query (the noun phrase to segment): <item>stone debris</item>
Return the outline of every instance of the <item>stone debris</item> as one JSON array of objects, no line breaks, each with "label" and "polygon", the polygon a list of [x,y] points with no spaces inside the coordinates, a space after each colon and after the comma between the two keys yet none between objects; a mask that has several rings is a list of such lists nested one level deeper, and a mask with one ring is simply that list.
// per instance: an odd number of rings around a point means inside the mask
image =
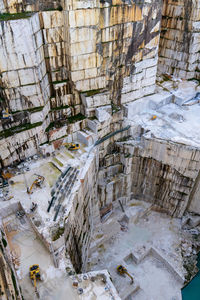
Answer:
[{"label": "stone debris", "polygon": [[193,227],[193,228],[198,226],[200,223],[200,216],[194,216],[190,215],[188,225],[189,223],[189,226]]}]

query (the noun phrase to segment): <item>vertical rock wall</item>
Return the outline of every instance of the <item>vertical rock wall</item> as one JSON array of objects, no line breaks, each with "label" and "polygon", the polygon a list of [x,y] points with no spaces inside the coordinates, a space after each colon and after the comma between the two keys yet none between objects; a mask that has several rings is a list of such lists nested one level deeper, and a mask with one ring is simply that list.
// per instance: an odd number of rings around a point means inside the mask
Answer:
[{"label": "vertical rock wall", "polygon": [[62,10],[62,0],[57,0],[53,1],[49,0],[13,0],[0,0],[0,12],[3,13],[11,13],[32,12],[44,10],[50,10],[57,9]]},{"label": "vertical rock wall", "polygon": [[80,271],[84,272],[87,261],[88,255],[88,250],[90,245],[91,239],[91,235],[94,226],[99,223],[99,215],[97,195],[97,188],[96,181],[97,183],[98,165],[98,157],[93,156],[93,158],[89,158],[86,165],[82,171],[81,176],[81,185],[76,195],[72,200],[73,201],[72,206],[69,213],[65,219],[65,241],[67,252],[69,255],[75,269],[79,273]]},{"label": "vertical rock wall", "polygon": [[199,78],[199,57],[200,46],[199,39],[200,25],[199,27],[200,18],[199,14],[200,10],[200,1],[182,0],[163,0],[163,8],[162,25],[159,56],[159,61],[158,68],[159,74],[168,73],[184,79]]},{"label": "vertical rock wall", "polygon": [[[33,11],[48,9],[45,5],[36,1],[30,2],[7,2],[1,1],[2,12],[9,12],[0,16],[1,23],[0,60],[0,70],[1,74],[0,87],[1,100],[0,105],[1,110],[8,108],[13,117],[0,122],[1,133],[0,137],[4,148],[2,160],[7,164],[14,159],[13,151],[9,148],[20,148],[23,158],[30,153],[37,152],[37,147],[49,139],[44,130],[48,132],[50,128],[69,125],[68,118],[81,113],[88,117],[94,117],[97,108],[106,105],[119,106],[153,92],[156,77],[157,61],[162,3],[154,0],[150,1],[136,1],[132,3],[120,1],[94,1],[96,2],[71,0],[62,2],[63,11],[42,11],[32,16],[22,11]],[[16,134],[25,145],[26,149],[30,147],[25,139],[28,136],[35,141],[33,151],[25,151],[22,145],[15,144],[16,138],[10,138]],[[30,136],[33,132],[24,133],[27,129],[40,127],[44,133],[37,136]]]},{"label": "vertical rock wall", "polygon": [[193,190],[190,196],[189,200],[188,207],[187,207],[189,211],[194,213],[196,214],[200,214],[200,200],[199,202],[200,198],[200,172],[199,170],[198,176],[196,178]]},{"label": "vertical rock wall", "polygon": [[49,89],[49,85],[46,68],[44,60],[43,42],[38,15],[37,14],[30,18],[19,20],[14,20],[5,22],[1,22],[1,38],[0,51],[1,59],[0,63],[1,81],[1,87],[4,88],[3,95],[7,106],[14,112],[20,110],[24,110],[35,107],[44,107],[49,98],[50,94]]},{"label": "vertical rock wall", "polygon": [[[199,194],[199,185],[198,176],[200,165],[200,153],[198,149],[182,145],[160,140],[145,138],[134,145],[119,144],[118,154],[116,153],[106,155],[104,159],[101,163],[101,167],[99,175],[99,198],[102,207],[111,203],[118,205],[116,200],[120,200],[126,202],[133,198],[150,202],[164,209],[169,214],[180,218],[190,205],[190,210],[194,210],[196,204],[195,200]],[[194,183],[197,181],[197,189]]]},{"label": "vertical rock wall", "polygon": [[[102,96],[102,105],[106,105],[112,102],[116,105],[132,101],[153,92],[155,83],[157,64],[157,57],[159,40],[161,13],[162,6],[161,1],[136,1],[132,4],[121,1],[89,2],[72,0],[71,2],[67,2],[66,10],[68,15],[69,37],[69,65],[71,73],[71,78],[74,83],[77,90],[83,92],[86,99],[85,114],[89,116],[94,115],[97,100]],[[93,102],[87,101],[87,98],[93,96]]]},{"label": "vertical rock wall", "polygon": [[8,246],[7,241],[5,238],[5,234],[1,229],[0,236],[0,291],[1,299],[13,299],[17,300],[18,299],[22,299],[22,297],[14,268],[10,261]]},{"label": "vertical rock wall", "polygon": [[64,52],[65,48],[64,41],[65,41],[64,32],[64,13],[57,11],[49,11],[40,13],[41,25],[43,36],[44,55],[46,59],[48,71],[50,72],[50,79],[51,83],[60,81],[59,82],[67,79],[66,57]]}]

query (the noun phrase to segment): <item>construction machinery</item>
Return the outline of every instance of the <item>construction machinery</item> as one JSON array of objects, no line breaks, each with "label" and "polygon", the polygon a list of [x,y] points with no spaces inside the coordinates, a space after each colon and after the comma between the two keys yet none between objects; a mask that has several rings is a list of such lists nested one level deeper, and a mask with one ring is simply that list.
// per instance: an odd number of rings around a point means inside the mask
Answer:
[{"label": "construction machinery", "polygon": [[1,176],[0,177],[0,188],[2,188],[8,186],[8,181]]},{"label": "construction machinery", "polygon": [[39,293],[37,289],[37,280],[41,280],[40,273],[40,269],[38,264],[36,264],[31,266],[30,266],[29,270],[29,274],[30,278],[31,279],[35,289],[35,292],[38,298],[39,298]]},{"label": "construction machinery", "polygon": [[134,280],[132,276],[130,275],[125,267],[121,265],[120,264],[117,268],[117,272],[121,275],[123,276],[128,275],[130,277],[131,281],[130,283],[133,284],[134,282]]},{"label": "construction machinery", "polygon": [[34,212],[36,209],[38,205],[37,204],[37,203],[32,202],[32,204],[30,210],[32,212]]},{"label": "construction machinery", "polygon": [[12,173],[6,172],[7,173],[3,172],[2,172],[1,176],[5,179],[9,179],[13,177],[14,175]]},{"label": "construction machinery", "polygon": [[157,118],[156,114],[155,116],[154,114],[151,118],[151,120],[156,120]]},{"label": "construction machinery", "polygon": [[67,146],[68,150],[72,150],[71,151],[80,149],[80,144],[70,143],[66,143],[63,145]]},{"label": "construction machinery", "polygon": [[2,172],[0,175],[0,188],[2,188],[8,186],[8,179],[9,179],[14,176],[10,173],[6,173]]},{"label": "construction machinery", "polygon": [[33,182],[30,188],[27,188],[27,193],[30,194],[32,193],[32,189],[36,186],[36,187],[40,187],[40,189],[43,183],[45,178],[44,177],[40,175],[36,175],[37,177]]},{"label": "construction machinery", "polygon": [[2,119],[10,119],[12,116],[9,112],[7,107],[6,110],[2,110]]}]

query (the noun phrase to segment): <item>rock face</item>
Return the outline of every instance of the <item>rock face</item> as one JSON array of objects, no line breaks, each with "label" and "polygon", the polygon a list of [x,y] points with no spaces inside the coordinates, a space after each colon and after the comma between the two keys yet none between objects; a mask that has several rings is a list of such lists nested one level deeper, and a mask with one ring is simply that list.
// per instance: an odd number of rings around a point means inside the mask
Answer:
[{"label": "rock face", "polygon": [[8,0],[10,1],[1,0],[0,3],[0,9],[1,13],[12,13],[31,12],[29,11],[33,12],[41,10],[52,10],[57,9],[62,10],[62,9],[61,0],[51,1],[41,0],[43,1],[35,0],[30,0],[20,1],[21,0],[12,1]]},{"label": "rock face", "polygon": [[93,232],[93,228],[99,221],[99,214],[97,198],[97,183],[98,165],[98,161],[95,156],[89,160],[80,177],[81,184],[79,189],[72,201],[72,207],[67,211],[71,211],[70,212],[65,222],[65,245],[69,255],[72,263],[77,273],[78,272],[85,270],[86,265],[88,256],[88,250],[90,245],[91,239],[91,233]]},{"label": "rock face", "polygon": [[[94,117],[98,108],[109,104],[114,108],[153,93],[155,88],[155,82],[158,64],[159,74],[168,72],[182,78],[198,78],[199,50],[198,44],[199,2],[183,1],[164,1],[163,6],[161,1],[136,1],[132,3],[120,1],[96,1],[92,3],[85,1],[73,0],[53,3],[37,1],[9,2],[1,1],[1,19],[0,67],[1,77],[0,82],[1,110],[8,108],[13,118],[0,121],[1,138],[3,145],[1,159],[3,165],[7,165],[15,161],[17,157],[17,150],[24,157],[37,152],[38,147],[49,140],[49,130],[54,127],[66,126],[66,135],[75,132],[69,125],[68,118],[81,114],[87,117]],[[42,124],[42,135],[35,136],[33,131],[25,132],[30,126],[37,127]],[[23,140],[23,144],[15,143],[16,139]],[[160,35],[160,23],[162,18],[161,37]],[[160,48],[158,63],[158,46]],[[16,138],[11,137],[15,134]]]},{"label": "rock face", "polygon": [[174,75],[177,77],[189,79],[192,78],[199,78],[199,46],[199,33],[200,29],[199,25],[199,21],[200,1],[192,1],[188,0],[184,1],[173,1],[163,0],[163,7],[161,31],[161,35],[159,57],[159,65],[158,69],[159,73],[169,73]]},{"label": "rock face", "polygon": [[[46,11],[48,3],[39,2],[29,3],[1,2],[2,12],[7,14],[1,14],[1,39],[0,50],[1,56],[0,67],[1,77],[0,88],[1,99],[0,106],[2,110],[7,108],[13,117],[6,121],[2,120],[1,125],[2,130],[1,135],[4,146],[1,159],[3,165],[8,165],[17,158],[15,153],[21,147],[22,156],[26,156],[31,153],[37,151],[37,147],[48,140],[47,131],[54,126],[61,127],[70,123],[65,119],[81,113],[87,117],[94,117],[96,108],[106,105],[113,105],[118,106],[154,92],[156,75],[161,14],[161,1],[137,1],[131,4],[122,1],[108,2],[97,1],[92,3],[74,0],[70,2],[62,2],[62,10]],[[34,140],[35,145],[31,151],[25,151],[22,146],[14,142],[11,136],[16,133],[18,139],[30,124],[37,127],[38,122],[42,123],[43,138],[33,136],[33,132],[29,132],[29,138],[23,142],[28,150],[30,146],[29,139]],[[26,127],[21,128],[22,122],[16,122],[15,112],[23,112],[27,113]],[[58,9],[59,3],[54,2],[54,9]],[[9,153],[6,149],[10,148],[10,143],[13,147]],[[39,14],[36,10],[43,10]],[[31,14],[27,11],[37,12]]]},{"label": "rock face", "polygon": [[[131,5],[124,3],[118,2],[110,4],[107,2],[100,4],[98,2],[88,9],[84,9],[80,3],[78,6],[76,1],[72,1],[72,6],[69,6],[69,25],[71,76],[73,81],[79,91],[84,91],[105,89],[109,92],[108,100],[118,104],[133,100],[141,96],[136,94],[141,88],[146,87],[155,83],[156,65],[156,59],[151,63],[145,65],[145,59],[157,58],[157,51],[159,36],[159,30],[161,14],[161,3],[156,5],[152,0],[150,4],[146,3],[135,3]],[[152,81],[147,83],[145,70],[149,67],[154,69],[147,70],[152,73]],[[143,59],[143,64],[136,64]],[[87,107],[91,110],[92,106]],[[132,75],[131,81],[130,74]]]},{"label": "rock face", "polygon": [[19,285],[16,279],[16,272],[13,265],[14,264],[9,261],[9,256],[7,252],[7,241],[5,238],[5,234],[2,230],[2,228],[1,227],[0,240],[0,267],[1,265],[0,273],[0,277],[1,283],[0,287],[1,297],[3,299],[9,299],[9,298],[13,299],[17,299],[17,298],[21,299],[21,290]]},{"label": "rock face", "polygon": [[161,207],[164,211],[173,216],[177,217],[181,217],[190,203],[192,193],[195,187],[195,181],[197,179],[200,166],[199,159],[200,152],[193,148],[179,145],[156,139],[143,137],[140,142],[127,145],[119,145],[118,154],[107,154],[100,164],[102,169],[100,169],[99,178],[99,195],[100,203],[103,207],[111,203],[119,205],[117,200],[126,203],[132,198],[140,200],[145,200]]}]

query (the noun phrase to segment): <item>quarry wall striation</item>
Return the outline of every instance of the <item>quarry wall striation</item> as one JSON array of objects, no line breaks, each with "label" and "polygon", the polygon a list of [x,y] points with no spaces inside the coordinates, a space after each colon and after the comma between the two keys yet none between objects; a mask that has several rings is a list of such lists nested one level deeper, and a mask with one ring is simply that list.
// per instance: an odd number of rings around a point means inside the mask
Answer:
[{"label": "quarry wall striation", "polygon": [[191,79],[192,78],[199,78],[199,33],[200,29],[199,24],[200,19],[199,15],[200,7],[200,1],[189,1],[191,0],[184,1],[180,0],[176,1],[172,1],[164,0],[163,3],[162,19],[161,30],[160,43],[159,56],[158,73],[168,73],[173,75],[179,78]]},{"label": "quarry wall striation", "polygon": [[100,161],[99,182],[98,188],[100,207],[109,206],[111,202],[114,205],[119,206],[118,200],[125,204],[132,199],[144,200],[152,203],[158,206],[170,215],[177,217],[182,217],[187,208],[194,212],[199,212],[199,206],[197,200],[199,196],[199,176],[200,162],[199,158],[200,153],[199,149],[180,144],[172,143],[168,141],[143,137],[140,142],[127,143],[119,142],[114,149],[113,154],[108,152]]},{"label": "quarry wall striation", "polygon": [[[162,3],[155,1],[136,1],[132,4],[121,1],[105,2],[98,1],[90,2],[73,0],[62,3],[62,11],[56,7],[47,9],[48,3],[44,4],[36,1],[29,3],[8,2],[1,1],[1,15],[0,70],[1,74],[0,89],[1,100],[0,104],[1,110],[8,109],[11,116],[7,119],[1,119],[0,125],[1,131],[1,139],[5,147],[1,160],[3,165],[7,165],[16,160],[17,155],[15,152],[20,151],[22,156],[26,157],[31,153],[37,152],[38,146],[48,141],[49,126],[59,128],[68,124],[68,118],[81,114],[87,117],[94,117],[96,108],[107,105],[121,106],[121,104],[129,102],[149,94],[153,93],[155,87]],[[31,125],[37,126],[38,121],[42,123],[42,138],[30,132],[27,139],[26,129]],[[19,139],[23,136],[23,144],[16,143],[11,136],[16,134]],[[32,149],[27,151],[21,146],[25,145],[26,149],[30,149],[30,143]],[[11,144],[16,150],[9,150]]]}]

